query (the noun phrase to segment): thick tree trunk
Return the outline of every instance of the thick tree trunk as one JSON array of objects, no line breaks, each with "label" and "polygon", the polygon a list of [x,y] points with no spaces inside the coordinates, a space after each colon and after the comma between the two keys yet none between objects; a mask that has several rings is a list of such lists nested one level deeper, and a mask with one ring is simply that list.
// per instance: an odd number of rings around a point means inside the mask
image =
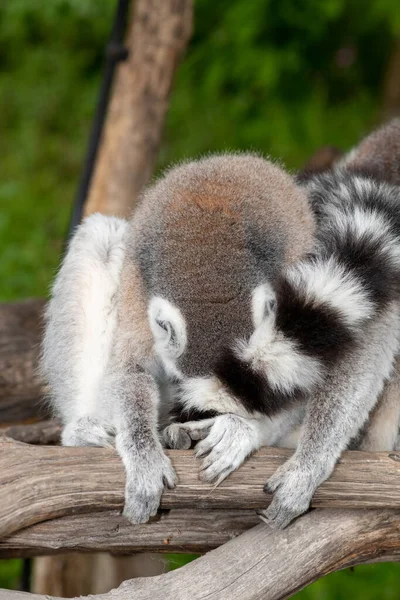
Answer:
[{"label": "thick tree trunk", "polygon": [[152,175],[157,157],[175,71],[191,34],[192,26],[192,0],[135,0],[133,20],[126,41],[129,52],[129,59],[119,66],[102,144],[88,200],[84,214],[95,212],[125,216],[129,215],[141,191]]}]

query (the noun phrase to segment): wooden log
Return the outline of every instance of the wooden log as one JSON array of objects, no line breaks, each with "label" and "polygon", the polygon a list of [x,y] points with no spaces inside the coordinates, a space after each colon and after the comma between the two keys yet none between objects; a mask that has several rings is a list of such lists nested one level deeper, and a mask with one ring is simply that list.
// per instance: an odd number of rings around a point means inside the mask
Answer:
[{"label": "wooden log", "polygon": [[47,414],[44,403],[40,403],[40,399],[45,391],[37,371],[38,352],[42,327],[42,318],[45,302],[41,299],[33,299],[22,302],[0,304],[0,423],[21,422],[29,419],[42,418]]},{"label": "wooden log", "polygon": [[60,422],[56,419],[49,420],[46,420],[35,423],[23,425],[8,425],[10,426],[0,428],[0,435],[6,436],[18,441],[20,441],[28,444],[41,445],[58,445],[60,441],[62,427]]},{"label": "wooden log", "polygon": [[183,552],[204,553],[218,547],[259,523],[259,519],[254,510],[201,510],[178,509],[162,511],[148,523],[143,525],[130,525],[117,510],[81,515],[74,515],[42,522],[19,531],[0,541],[0,558],[15,558],[56,554],[64,552],[101,552],[108,551],[114,554],[131,554],[137,552]]},{"label": "wooden log", "polygon": [[[400,512],[382,510],[356,511],[314,510],[300,518],[283,531],[274,531],[264,524],[258,526],[178,570],[154,577],[139,578],[124,582],[118,589],[99,596],[90,596],[93,600],[183,600],[282,600],[289,597],[317,579],[331,572],[361,563],[398,560],[400,556]],[[0,589],[0,600],[28,600],[25,593]],[[29,600],[54,600],[49,596],[30,595]]]},{"label": "wooden log", "polygon": [[152,176],[158,152],[171,89],[175,72],[192,32],[192,0],[135,0],[132,25],[129,29],[126,44],[129,51],[128,60],[119,65],[102,143],[88,199],[85,208],[85,214],[96,212],[128,217],[140,193]]},{"label": "wooden log", "polygon": [[[30,446],[3,436],[0,440],[0,537],[5,537],[25,527],[61,516],[98,512],[104,510],[122,510],[124,496],[124,474],[121,461],[113,449]],[[203,483],[197,477],[198,464],[192,451],[168,451],[179,477],[179,483],[175,490],[166,490],[161,501],[161,509],[231,509],[243,510],[263,508],[268,505],[269,498],[263,491],[263,485],[268,478],[291,454],[289,450],[274,448],[263,448],[218,487]],[[388,453],[344,452],[331,478],[319,487],[312,501],[313,507],[356,508],[400,508],[400,453]]]}]

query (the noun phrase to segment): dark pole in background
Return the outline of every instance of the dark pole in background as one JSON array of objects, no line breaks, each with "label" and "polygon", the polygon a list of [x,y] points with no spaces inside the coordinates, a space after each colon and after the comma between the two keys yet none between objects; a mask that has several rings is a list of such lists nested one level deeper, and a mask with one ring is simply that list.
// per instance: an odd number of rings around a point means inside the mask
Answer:
[{"label": "dark pole in background", "polygon": [[67,244],[73,233],[76,226],[80,223],[94,170],[95,165],[108,107],[114,77],[117,64],[128,57],[128,52],[123,43],[126,30],[130,0],[118,0],[117,6],[112,29],[109,41],[106,47],[106,60],[96,109],[90,134],[87,152],[76,195],[68,233]]}]

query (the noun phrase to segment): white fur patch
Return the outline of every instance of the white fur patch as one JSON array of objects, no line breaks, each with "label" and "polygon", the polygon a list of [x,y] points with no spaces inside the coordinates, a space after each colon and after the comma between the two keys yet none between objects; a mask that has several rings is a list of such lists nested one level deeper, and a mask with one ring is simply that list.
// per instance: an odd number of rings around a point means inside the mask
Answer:
[{"label": "white fur patch", "polygon": [[154,348],[155,352],[161,359],[169,370],[171,370],[174,360],[181,356],[185,349],[187,342],[186,325],[182,314],[180,310],[166,299],[157,296],[152,298],[149,305],[148,314],[150,327],[154,338]]},{"label": "white fur patch", "polygon": [[264,283],[254,288],[252,295],[252,314],[253,324],[256,329],[263,321],[266,316],[266,312],[268,308],[267,304],[275,300],[275,293],[272,288],[268,283]]},{"label": "white fur patch", "polygon": [[213,410],[223,413],[231,413],[242,416],[248,416],[249,414],[245,409],[241,403],[237,401],[215,377],[198,377],[186,379],[181,385],[181,399],[186,409],[196,409],[204,411]]},{"label": "white fur patch", "polygon": [[55,404],[66,421],[88,415],[98,414],[98,392],[110,354],[116,324],[117,308],[117,295],[125,248],[124,236],[128,226],[126,220],[95,214],[86,219],[77,229],[54,284],[47,314],[48,323],[43,346],[43,367],[51,386]]},{"label": "white fur patch", "polygon": [[346,270],[344,266],[338,264],[334,258],[326,260],[307,261],[291,267],[287,273],[287,277],[290,282],[305,293],[308,300],[327,304],[339,312],[348,325],[355,325],[369,318],[373,312],[373,305],[367,296],[362,285],[353,274]]},{"label": "white fur patch", "polygon": [[255,331],[248,342],[241,341],[236,344],[236,353],[239,358],[249,363],[254,370],[265,374],[272,388],[287,392],[292,391],[296,386],[304,390],[310,390],[322,380],[323,370],[321,363],[316,359],[300,352],[295,342],[285,338],[282,332],[276,330],[268,318]]}]

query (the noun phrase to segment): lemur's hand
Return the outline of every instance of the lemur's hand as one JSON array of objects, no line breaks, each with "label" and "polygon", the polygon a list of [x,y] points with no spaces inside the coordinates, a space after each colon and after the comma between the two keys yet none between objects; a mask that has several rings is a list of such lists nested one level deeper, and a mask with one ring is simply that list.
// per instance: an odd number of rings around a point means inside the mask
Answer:
[{"label": "lemur's hand", "polygon": [[273,494],[273,498],[271,503],[267,509],[257,511],[260,518],[274,529],[283,529],[294,519],[307,511],[316,488],[321,480],[313,470],[302,464],[294,456],[281,466],[277,470],[264,487],[265,492]]},{"label": "lemur's hand", "polygon": [[197,457],[203,459],[199,477],[203,481],[218,484],[241,465],[249,455],[260,447],[261,443],[256,421],[252,419],[246,419],[233,414],[224,414],[216,417],[208,435],[197,444],[195,452]]},{"label": "lemur's hand", "polygon": [[[126,471],[125,502],[123,514],[131,523],[145,523],[151,517],[156,515],[164,488],[174,488],[177,482],[177,476],[169,459],[165,454],[160,445],[148,448],[141,452],[131,448],[129,453],[120,452]],[[117,437],[117,448],[118,446],[118,435]]]},{"label": "lemur's hand", "polygon": [[192,442],[196,442],[205,438],[208,434],[212,425],[215,421],[215,417],[207,419],[182,423],[175,422],[166,427],[162,432],[163,440],[167,448],[176,449],[187,449],[191,448]]}]

